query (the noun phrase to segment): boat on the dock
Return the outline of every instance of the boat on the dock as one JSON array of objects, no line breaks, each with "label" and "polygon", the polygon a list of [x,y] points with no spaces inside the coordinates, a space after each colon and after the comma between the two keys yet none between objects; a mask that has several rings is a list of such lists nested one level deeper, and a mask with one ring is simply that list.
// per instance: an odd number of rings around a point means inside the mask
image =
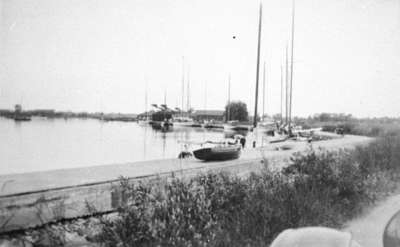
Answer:
[{"label": "boat on the dock", "polygon": [[284,142],[288,140],[288,137],[286,136],[279,136],[277,137],[276,137],[270,140],[269,143],[275,143]]},{"label": "boat on the dock", "polygon": [[271,131],[273,131],[277,129],[277,123],[275,121],[269,120],[263,120],[265,121],[258,122],[257,126],[257,130],[258,129],[265,132],[273,130]]},{"label": "boat on the dock", "polygon": [[227,145],[221,145],[213,147],[207,147],[198,149],[193,151],[193,155],[198,159],[205,161],[220,161],[236,159],[240,157],[241,151],[241,145],[239,144],[235,144],[231,145],[229,144]]}]

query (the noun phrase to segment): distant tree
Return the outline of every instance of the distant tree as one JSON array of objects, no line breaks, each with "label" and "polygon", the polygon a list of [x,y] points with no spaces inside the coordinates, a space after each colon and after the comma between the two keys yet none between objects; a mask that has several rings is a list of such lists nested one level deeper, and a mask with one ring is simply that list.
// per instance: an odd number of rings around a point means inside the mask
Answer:
[{"label": "distant tree", "polygon": [[339,113],[319,113],[321,114],[316,114],[313,116],[313,120],[323,122],[337,122],[348,121],[353,120],[353,116],[351,114]]},{"label": "distant tree", "polygon": [[275,114],[272,116],[273,120],[278,121],[282,120],[281,119],[281,115],[282,114],[278,113],[276,114]]},{"label": "distant tree", "polygon": [[227,120],[228,121],[233,120],[244,121],[248,121],[249,117],[248,113],[247,106],[244,102],[240,101],[233,101],[231,102],[225,106],[225,117]]}]

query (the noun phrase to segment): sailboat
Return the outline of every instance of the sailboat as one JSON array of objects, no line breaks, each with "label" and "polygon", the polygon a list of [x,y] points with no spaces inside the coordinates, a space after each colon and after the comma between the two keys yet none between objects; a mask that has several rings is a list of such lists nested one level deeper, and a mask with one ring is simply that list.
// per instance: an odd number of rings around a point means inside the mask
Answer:
[{"label": "sailboat", "polygon": [[14,114],[12,118],[16,121],[31,121],[31,116],[30,116],[27,114],[23,112],[22,113],[22,108],[20,104],[16,104],[18,105],[15,105],[15,109]]},{"label": "sailboat", "polygon": [[145,117],[138,120],[139,125],[145,126],[146,125],[150,124],[150,120],[149,113],[147,108],[148,102],[148,96],[147,87],[147,83],[146,83],[145,100]]},{"label": "sailboat", "polygon": [[252,127],[249,125],[245,123],[240,122],[237,120],[231,120],[231,116],[230,115],[231,111],[229,107],[230,105],[230,88],[231,78],[229,74],[228,85],[228,103],[227,118],[227,122],[223,125],[224,131],[248,131],[252,130]]},{"label": "sailboat", "polygon": [[196,124],[193,120],[193,119],[189,117],[190,99],[190,88],[189,73],[188,71],[187,86],[187,112],[186,116],[183,115],[185,115],[183,111],[184,105],[184,92],[185,74],[184,59],[182,59],[182,108],[180,109],[181,115],[173,118],[173,122],[174,126],[179,127],[201,127],[201,125]]},{"label": "sailboat", "polygon": [[216,146],[212,147],[207,147],[203,148],[193,151],[194,156],[198,159],[205,161],[219,161],[236,159],[240,157],[241,151],[241,145],[239,144],[232,144],[234,145],[226,144]]},{"label": "sailboat", "polygon": [[[292,104],[293,106],[292,100],[293,78],[293,67],[294,45],[294,36],[295,14],[295,4],[294,0],[293,0],[292,5],[292,14],[291,37],[291,42],[290,49],[291,47],[290,57],[291,55],[290,62],[290,69],[288,62],[289,58],[288,57],[288,49],[286,45],[286,93],[285,98],[286,104],[285,109],[286,107],[285,116],[285,124],[281,125],[281,129],[286,135],[285,139],[292,138],[300,140],[304,139],[309,141],[313,134],[314,129],[312,130],[302,130],[300,126],[294,126],[292,122]],[[307,137],[305,139],[300,137]],[[281,114],[282,112],[282,106],[281,108]],[[288,74],[290,70],[290,75]]]},{"label": "sailboat", "polygon": [[266,76],[266,72],[265,63],[264,61],[263,76],[263,112],[261,120],[257,125],[257,130],[268,133],[274,132],[277,128],[277,124],[273,119],[269,119],[265,117],[265,109],[264,111],[265,105],[265,90]]},{"label": "sailboat", "polygon": [[156,110],[156,111],[152,113],[151,118],[150,125],[151,125],[153,129],[160,130],[164,132],[173,130],[172,129],[173,125],[172,121],[172,117],[173,111],[169,108],[168,107],[166,101],[166,91],[164,91],[164,103],[159,106],[156,104],[152,104],[152,105]]}]

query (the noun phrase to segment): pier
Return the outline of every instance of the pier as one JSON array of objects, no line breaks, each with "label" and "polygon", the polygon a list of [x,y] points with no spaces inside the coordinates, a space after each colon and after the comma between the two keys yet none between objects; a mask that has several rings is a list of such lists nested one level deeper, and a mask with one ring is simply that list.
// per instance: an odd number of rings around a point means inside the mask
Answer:
[{"label": "pier", "polygon": [[[0,175],[0,214],[1,232],[24,229],[63,219],[77,218],[93,214],[93,207],[96,213],[111,212],[118,206],[119,199],[117,195],[113,194],[113,186],[117,185],[121,176],[128,178],[133,182],[140,181],[153,181],[159,178],[178,177],[189,177],[203,172],[216,171],[227,171],[240,176],[245,176],[250,173],[259,171],[265,164],[261,161],[266,159],[268,166],[272,169],[279,169],[283,167],[294,152],[301,152],[307,150],[311,144],[314,149],[323,148],[327,150],[335,150],[343,148],[351,148],[368,143],[372,139],[367,137],[347,135],[343,137],[337,136],[330,140],[314,142],[310,144],[304,142],[288,141],[281,143],[268,144],[264,147],[256,148],[246,148],[239,159],[235,160],[219,162],[204,162],[193,159],[169,159],[120,164],[97,166],[90,167],[18,174]],[[290,147],[283,151],[282,146]],[[88,209],[88,205],[93,206],[92,210]]]}]

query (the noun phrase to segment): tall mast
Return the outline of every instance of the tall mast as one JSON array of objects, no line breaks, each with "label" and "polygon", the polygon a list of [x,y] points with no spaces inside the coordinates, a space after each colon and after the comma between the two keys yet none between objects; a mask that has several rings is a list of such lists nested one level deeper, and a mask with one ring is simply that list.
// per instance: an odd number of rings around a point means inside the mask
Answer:
[{"label": "tall mast", "polygon": [[145,84],[146,82],[145,97],[145,108],[146,120],[148,120],[148,111],[147,107],[148,103],[148,87],[147,80],[146,80]]},{"label": "tall mast", "polygon": [[282,124],[283,120],[283,67],[281,64],[280,70],[281,68],[280,72],[281,70],[281,92],[280,107],[280,113],[281,113],[280,117],[281,123],[279,124]]},{"label": "tall mast", "polygon": [[227,121],[230,121],[230,91],[231,81],[231,77],[229,73],[228,80],[228,102],[227,117]]},{"label": "tall mast", "polygon": [[266,81],[265,83],[266,73],[266,64],[264,60],[263,73],[263,102],[262,115],[262,119],[264,118],[265,112],[265,87],[266,85],[265,86]]},{"label": "tall mast", "polygon": [[181,90],[182,88],[181,102],[182,106],[181,104],[181,117],[183,117],[184,103],[184,91],[185,75],[184,77],[185,73],[184,62],[184,57],[182,57],[182,86]]},{"label": "tall mast", "polygon": [[187,110],[188,116],[189,118],[190,102],[190,68],[188,65],[188,70],[187,74],[188,72],[187,79]]},{"label": "tall mast", "polygon": [[204,98],[204,110],[207,110],[207,81],[204,82],[205,88],[204,87],[205,92],[204,90],[205,93]]},{"label": "tall mast", "polygon": [[286,71],[285,80],[286,85],[285,86],[285,124],[288,124],[288,87],[289,79],[288,62],[288,47],[286,44],[286,58],[285,67]]},{"label": "tall mast", "polygon": [[262,18],[262,5],[260,2],[259,15],[259,19],[258,38],[257,59],[256,79],[255,96],[255,106],[254,113],[253,126],[256,127],[257,125],[257,116],[258,98],[258,93],[259,75],[260,55],[261,37]]},{"label": "tall mast", "polygon": [[295,1],[293,0],[292,3],[292,25],[291,44],[291,65],[290,74],[291,72],[290,79],[290,90],[289,109],[289,132],[291,132],[291,128],[292,110],[292,91],[293,73],[293,63],[294,45],[294,36],[295,14]]}]

